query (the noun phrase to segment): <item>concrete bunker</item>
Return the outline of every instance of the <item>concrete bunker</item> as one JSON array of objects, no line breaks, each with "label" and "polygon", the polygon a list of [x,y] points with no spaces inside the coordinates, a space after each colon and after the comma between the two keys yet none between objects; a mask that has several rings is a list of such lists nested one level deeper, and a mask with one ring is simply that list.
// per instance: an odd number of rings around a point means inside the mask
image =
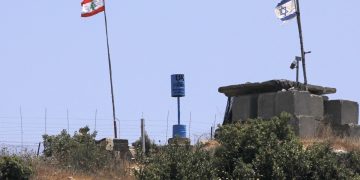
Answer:
[{"label": "concrete bunker", "polygon": [[272,80],[260,83],[250,83],[220,87],[218,92],[225,94],[228,98],[227,106],[223,124],[227,124],[256,118],[267,119],[280,115],[281,112],[288,112],[293,116],[290,123],[294,128],[295,133],[301,137],[314,137],[318,135],[320,127],[325,125],[329,125],[337,135],[341,135],[355,137],[360,137],[360,126],[358,125],[359,113],[359,106],[357,102],[346,100],[331,100],[325,95],[336,93],[336,89],[334,88],[311,85],[305,85],[287,80]]}]

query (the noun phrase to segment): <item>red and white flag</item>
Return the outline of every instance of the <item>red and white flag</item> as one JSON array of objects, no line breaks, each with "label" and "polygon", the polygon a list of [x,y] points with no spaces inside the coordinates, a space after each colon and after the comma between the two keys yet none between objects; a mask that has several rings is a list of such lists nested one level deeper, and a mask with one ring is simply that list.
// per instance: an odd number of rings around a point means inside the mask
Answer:
[{"label": "red and white flag", "polygon": [[81,16],[83,17],[87,17],[92,16],[96,14],[104,11],[105,10],[104,1],[105,0],[83,0],[82,4],[81,2],[82,8]]}]

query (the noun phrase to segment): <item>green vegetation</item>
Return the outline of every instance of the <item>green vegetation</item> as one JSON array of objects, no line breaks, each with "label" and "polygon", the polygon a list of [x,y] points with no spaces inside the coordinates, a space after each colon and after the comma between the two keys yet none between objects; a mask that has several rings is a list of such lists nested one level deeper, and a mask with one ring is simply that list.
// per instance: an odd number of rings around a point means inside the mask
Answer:
[{"label": "green vegetation", "polygon": [[7,155],[5,156],[1,156],[0,159],[0,179],[5,180],[25,180],[29,179],[30,175],[32,174],[32,170],[30,164],[25,161],[21,158],[17,156],[13,155]]},{"label": "green vegetation", "polygon": [[304,148],[288,124],[290,119],[290,115],[284,113],[280,117],[276,117],[270,120],[265,120],[257,119],[235,124],[222,126],[217,131],[216,139],[220,144],[213,153],[206,150],[199,145],[194,148],[190,148],[179,145],[170,145],[162,148],[159,152],[153,153],[139,162],[139,168],[135,172],[137,179],[300,179],[360,179],[360,152],[354,151],[347,153],[335,153],[328,143],[317,144]]},{"label": "green vegetation", "polygon": [[135,171],[135,175],[138,179],[151,180],[169,179],[176,180],[180,180],[184,179],[188,180],[197,179],[210,179],[214,178],[215,171],[213,170],[211,162],[211,157],[209,152],[204,151],[199,147],[197,147],[193,150],[189,150],[189,147],[181,145],[175,143],[175,144],[168,146],[156,153],[152,154],[148,157],[141,160],[140,163],[139,169]]},{"label": "green vegetation", "polygon": [[[156,146],[147,136],[145,143],[149,150],[144,155],[139,152],[141,140],[136,141],[133,145],[138,149],[138,156],[135,164],[131,165],[136,179],[166,180],[170,179],[174,180],[211,179],[258,179],[262,180],[273,179],[311,180],[324,179],[360,179],[360,152],[358,148],[349,152],[335,152],[329,143],[317,143],[309,145],[305,148],[295,135],[288,123],[291,117],[285,113],[278,117],[268,120],[255,119],[246,122],[222,126],[217,129],[216,140],[205,144],[199,144],[192,146],[176,138],[171,145],[163,146]],[[127,170],[128,166],[116,160],[116,156],[95,142],[96,132],[90,133],[89,127],[83,127],[71,137],[64,129],[60,134],[51,136],[44,135],[44,156],[40,158],[10,155],[3,152],[0,156],[0,179],[25,179],[41,177],[52,179],[60,175],[65,178],[72,174],[80,172],[79,179],[90,176],[95,176],[99,179],[117,179],[126,177],[132,179]],[[56,173],[51,174],[54,170]]]},{"label": "green vegetation", "polygon": [[[158,151],[159,149],[159,148],[155,143],[155,142],[150,140],[149,136],[145,133],[145,155],[148,156],[151,154],[149,153],[154,153]],[[133,143],[132,144],[136,151],[137,157],[142,157],[142,140],[141,136],[138,140]]]},{"label": "green vegetation", "polygon": [[63,167],[68,168],[79,170],[88,171],[96,171],[107,166],[110,162],[112,158],[110,153],[100,146],[95,143],[96,131],[90,134],[90,130],[87,126],[79,129],[79,132],[75,132],[73,136],[69,134],[64,130],[58,135],[49,136],[47,135],[43,135],[44,145],[44,153],[45,157],[51,158]]}]

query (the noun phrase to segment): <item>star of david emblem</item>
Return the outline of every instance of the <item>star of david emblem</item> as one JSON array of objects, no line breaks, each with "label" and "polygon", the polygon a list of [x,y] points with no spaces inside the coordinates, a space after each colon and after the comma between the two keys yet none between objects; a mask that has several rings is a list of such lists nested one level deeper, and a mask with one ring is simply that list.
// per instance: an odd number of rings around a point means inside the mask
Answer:
[{"label": "star of david emblem", "polygon": [[289,12],[286,8],[287,7],[281,6],[280,10],[279,8],[280,14],[281,15],[287,16],[288,11]]}]

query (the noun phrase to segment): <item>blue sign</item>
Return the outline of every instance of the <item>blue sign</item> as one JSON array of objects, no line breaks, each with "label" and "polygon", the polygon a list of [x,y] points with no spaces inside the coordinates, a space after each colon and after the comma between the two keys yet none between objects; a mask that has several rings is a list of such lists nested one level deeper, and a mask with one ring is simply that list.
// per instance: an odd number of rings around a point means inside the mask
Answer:
[{"label": "blue sign", "polygon": [[185,95],[185,83],[184,74],[175,74],[171,75],[171,93],[172,97],[184,97]]}]

